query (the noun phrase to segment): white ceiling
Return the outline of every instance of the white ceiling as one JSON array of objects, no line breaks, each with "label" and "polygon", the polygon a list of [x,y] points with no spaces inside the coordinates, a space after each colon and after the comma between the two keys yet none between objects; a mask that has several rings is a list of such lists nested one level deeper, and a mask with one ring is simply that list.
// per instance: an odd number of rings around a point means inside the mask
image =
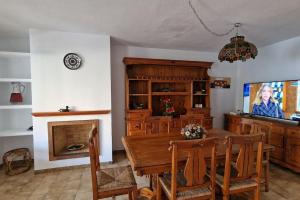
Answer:
[{"label": "white ceiling", "polygon": [[[118,43],[145,47],[192,50],[211,51],[216,51],[224,45],[234,33],[229,36],[221,37],[216,37],[205,31],[192,12],[188,4],[188,0],[0,0],[0,38],[17,37],[28,37],[29,28],[35,28],[87,33],[98,33],[111,35],[114,41]],[[230,29],[235,22],[240,22],[244,24],[240,31],[241,34],[246,36],[246,40],[250,41],[260,47],[300,35],[300,0],[191,0],[200,15],[209,27],[217,32],[225,32]]]}]

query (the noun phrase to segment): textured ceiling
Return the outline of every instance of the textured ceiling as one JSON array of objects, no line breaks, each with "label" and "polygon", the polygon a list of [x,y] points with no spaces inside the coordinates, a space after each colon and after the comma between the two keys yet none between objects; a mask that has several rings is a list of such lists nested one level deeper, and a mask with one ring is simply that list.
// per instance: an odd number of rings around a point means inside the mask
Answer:
[{"label": "textured ceiling", "polygon": [[[188,4],[188,0],[0,0],[0,38],[15,37],[28,37],[29,28],[47,29],[74,32],[107,34],[112,36],[114,42],[125,44],[145,47],[192,50],[211,51],[216,51],[228,42],[233,33],[229,36],[221,37],[214,36],[204,30],[192,12]],[[225,32],[230,29],[235,22],[241,22],[243,25],[240,30],[241,34],[246,36],[246,40],[256,44],[259,47],[267,45],[300,35],[300,0],[192,0],[193,5],[209,27],[217,32]]]}]

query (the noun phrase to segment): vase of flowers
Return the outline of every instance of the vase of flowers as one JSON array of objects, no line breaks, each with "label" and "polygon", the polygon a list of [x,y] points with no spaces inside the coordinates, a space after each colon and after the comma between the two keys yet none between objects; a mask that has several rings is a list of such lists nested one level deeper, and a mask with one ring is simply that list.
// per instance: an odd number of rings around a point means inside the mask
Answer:
[{"label": "vase of flowers", "polygon": [[171,116],[175,114],[175,109],[170,97],[163,97],[159,100],[161,101],[163,113],[161,113],[165,116]]},{"label": "vase of flowers", "polygon": [[182,127],[181,133],[185,138],[186,139],[201,139],[206,137],[206,131],[201,125],[197,124],[190,124],[186,125],[183,129]]}]

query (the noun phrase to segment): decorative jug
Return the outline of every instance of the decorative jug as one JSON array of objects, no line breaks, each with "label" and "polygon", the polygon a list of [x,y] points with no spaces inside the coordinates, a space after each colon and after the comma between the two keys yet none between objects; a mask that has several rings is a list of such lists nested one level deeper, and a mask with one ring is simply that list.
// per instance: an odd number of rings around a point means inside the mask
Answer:
[{"label": "decorative jug", "polygon": [[11,83],[12,85],[12,89],[13,87],[12,92],[10,98],[10,102],[13,103],[19,103],[23,102],[23,99],[22,94],[24,93],[25,89],[25,85],[21,84],[23,83],[17,82],[13,82]]}]

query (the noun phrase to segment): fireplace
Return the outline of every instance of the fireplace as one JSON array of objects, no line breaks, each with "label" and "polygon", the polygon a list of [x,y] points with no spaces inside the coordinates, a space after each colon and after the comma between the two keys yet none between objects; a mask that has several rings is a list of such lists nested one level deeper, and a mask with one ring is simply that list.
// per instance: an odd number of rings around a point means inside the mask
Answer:
[{"label": "fireplace", "polygon": [[48,122],[48,127],[49,149],[49,161],[57,160],[74,158],[85,157],[89,156],[89,151],[88,142],[89,134],[93,127],[97,127],[99,133],[99,120],[78,120],[76,121],[68,121]]}]

